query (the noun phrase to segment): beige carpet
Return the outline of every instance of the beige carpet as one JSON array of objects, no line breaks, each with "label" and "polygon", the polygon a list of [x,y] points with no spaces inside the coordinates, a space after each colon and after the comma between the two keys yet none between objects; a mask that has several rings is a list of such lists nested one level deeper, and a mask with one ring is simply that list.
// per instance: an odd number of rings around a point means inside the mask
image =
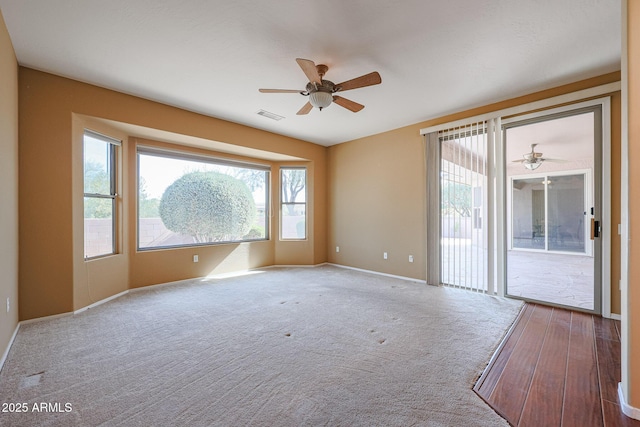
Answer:
[{"label": "beige carpet", "polygon": [[[246,426],[507,426],[506,422],[496,414],[472,391],[472,386],[519,310],[522,303],[453,289],[442,288],[328,266],[313,268],[280,268],[236,278],[197,280],[133,293],[77,315],[22,326],[0,375],[0,403],[26,403],[27,413],[0,413],[0,426]],[[34,412],[32,407],[44,408],[44,412]]]}]

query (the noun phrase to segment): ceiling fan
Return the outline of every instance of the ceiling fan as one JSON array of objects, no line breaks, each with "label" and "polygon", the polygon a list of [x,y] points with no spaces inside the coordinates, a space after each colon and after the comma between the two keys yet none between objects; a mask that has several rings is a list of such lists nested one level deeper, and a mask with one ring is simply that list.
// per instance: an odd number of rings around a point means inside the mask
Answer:
[{"label": "ceiling fan", "polygon": [[315,107],[321,110],[335,103],[353,112],[357,112],[363,109],[364,105],[355,102],[334,94],[338,92],[342,92],[363,87],[375,85],[381,83],[381,78],[378,72],[374,72],[337,84],[323,78],[325,74],[328,70],[328,66],[321,64],[316,65],[312,60],[297,58],[296,61],[309,80],[304,90],[274,89],[258,89],[262,93],[298,93],[304,96],[309,96],[309,100],[297,113],[297,115],[303,115],[307,114]]},{"label": "ceiling fan", "polygon": [[531,152],[525,153],[522,159],[515,160],[512,162],[522,163],[526,168],[530,170],[534,170],[538,168],[544,161],[557,162],[563,162],[563,160],[547,158],[542,157],[543,153],[535,151],[535,147],[539,144],[531,144]]}]

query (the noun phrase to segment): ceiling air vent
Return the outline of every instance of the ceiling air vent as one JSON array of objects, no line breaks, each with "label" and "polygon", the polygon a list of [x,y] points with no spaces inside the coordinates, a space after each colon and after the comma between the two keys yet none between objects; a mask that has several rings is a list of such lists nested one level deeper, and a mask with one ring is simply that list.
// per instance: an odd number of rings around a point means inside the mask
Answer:
[{"label": "ceiling air vent", "polygon": [[264,110],[260,110],[256,113],[259,115],[278,121],[284,119],[285,117]]}]

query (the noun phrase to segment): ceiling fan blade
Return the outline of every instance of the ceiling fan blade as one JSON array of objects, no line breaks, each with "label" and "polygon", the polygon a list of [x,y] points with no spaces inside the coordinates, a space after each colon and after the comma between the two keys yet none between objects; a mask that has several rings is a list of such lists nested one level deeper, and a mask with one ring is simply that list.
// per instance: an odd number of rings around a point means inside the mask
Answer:
[{"label": "ceiling fan blade", "polygon": [[297,113],[297,115],[305,115],[309,113],[312,109],[313,107],[311,103],[309,102],[307,102]]},{"label": "ceiling fan blade", "polygon": [[563,163],[568,161],[563,159],[562,159],[544,158],[540,158],[539,160],[550,162],[556,162]]},{"label": "ceiling fan blade", "polygon": [[381,78],[378,72],[374,72],[352,79],[336,85],[342,91],[350,90],[363,87],[379,84],[381,83]]},{"label": "ceiling fan blade", "polygon": [[264,93],[299,93],[302,91],[298,90],[297,90],[277,89],[259,89],[259,92]]},{"label": "ceiling fan blade", "polygon": [[334,96],[333,101],[337,104],[353,112],[357,112],[363,109],[364,105],[355,102],[345,98],[338,96]]},{"label": "ceiling fan blade", "polygon": [[518,163],[523,163],[527,160],[523,159],[518,159],[520,160],[514,160],[511,162]]},{"label": "ceiling fan blade", "polygon": [[306,75],[310,82],[318,84],[321,84],[321,79],[314,62],[310,60],[299,58],[297,58],[296,61]]}]

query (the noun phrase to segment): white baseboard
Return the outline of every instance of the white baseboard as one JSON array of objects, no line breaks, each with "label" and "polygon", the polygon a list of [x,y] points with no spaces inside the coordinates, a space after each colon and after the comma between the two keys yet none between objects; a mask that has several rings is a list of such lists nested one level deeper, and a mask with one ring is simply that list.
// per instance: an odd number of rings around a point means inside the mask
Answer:
[{"label": "white baseboard", "polygon": [[608,318],[615,320],[621,321],[621,315],[613,313],[610,313],[609,317]]},{"label": "white baseboard", "polygon": [[426,284],[426,280],[417,279],[409,277],[389,274],[380,272],[353,267],[337,264],[329,263],[325,264],[341,268],[347,269],[373,274],[388,277],[394,278],[402,280]]},{"label": "white baseboard", "polygon": [[87,310],[103,304],[112,300],[120,297],[129,293],[129,289],[119,293],[98,301],[87,306],[74,311],[73,313],[74,315],[78,314]]},{"label": "white baseboard", "polygon": [[197,277],[188,279],[184,279],[170,282],[163,283],[152,285],[147,285],[139,287],[131,288],[126,292],[133,293],[144,291],[176,285],[196,280],[203,280],[208,277],[204,276],[202,277]]},{"label": "white baseboard", "polygon": [[232,277],[237,274],[249,273],[257,271],[278,268],[311,268],[326,265],[326,262],[321,264],[313,265],[273,265],[253,268],[246,270],[241,270],[233,272],[216,274],[205,276],[197,277],[169,282],[153,285],[148,285],[139,287],[131,288],[127,291],[132,293],[170,286],[177,285],[184,283],[200,280],[206,280],[211,279]]},{"label": "white baseboard", "polygon": [[633,419],[640,420],[640,408],[636,408],[627,404],[625,400],[624,394],[622,390],[622,385],[620,382],[618,385],[618,395],[621,408],[624,414]]},{"label": "white baseboard", "polygon": [[274,265],[265,267],[257,268],[257,269],[278,268],[313,268],[320,267],[325,265],[329,265],[329,263],[323,262],[325,263],[315,264],[294,265]]},{"label": "white baseboard", "polygon": [[18,323],[22,324],[27,324],[49,320],[78,314],[90,309],[127,294],[131,291],[127,290],[120,293],[111,296],[91,304],[87,306],[71,312],[64,313],[25,320]]},{"label": "white baseboard", "polygon": [[0,371],[1,371],[8,356],[10,350],[17,335],[18,331],[20,327],[20,323],[19,321],[10,340],[9,341],[0,361]]},{"label": "white baseboard", "polygon": [[39,322],[49,320],[51,320],[64,317],[71,316],[75,313],[71,312],[66,312],[68,313],[64,313],[53,315],[30,319],[21,321],[20,324],[26,325],[27,324]]}]

